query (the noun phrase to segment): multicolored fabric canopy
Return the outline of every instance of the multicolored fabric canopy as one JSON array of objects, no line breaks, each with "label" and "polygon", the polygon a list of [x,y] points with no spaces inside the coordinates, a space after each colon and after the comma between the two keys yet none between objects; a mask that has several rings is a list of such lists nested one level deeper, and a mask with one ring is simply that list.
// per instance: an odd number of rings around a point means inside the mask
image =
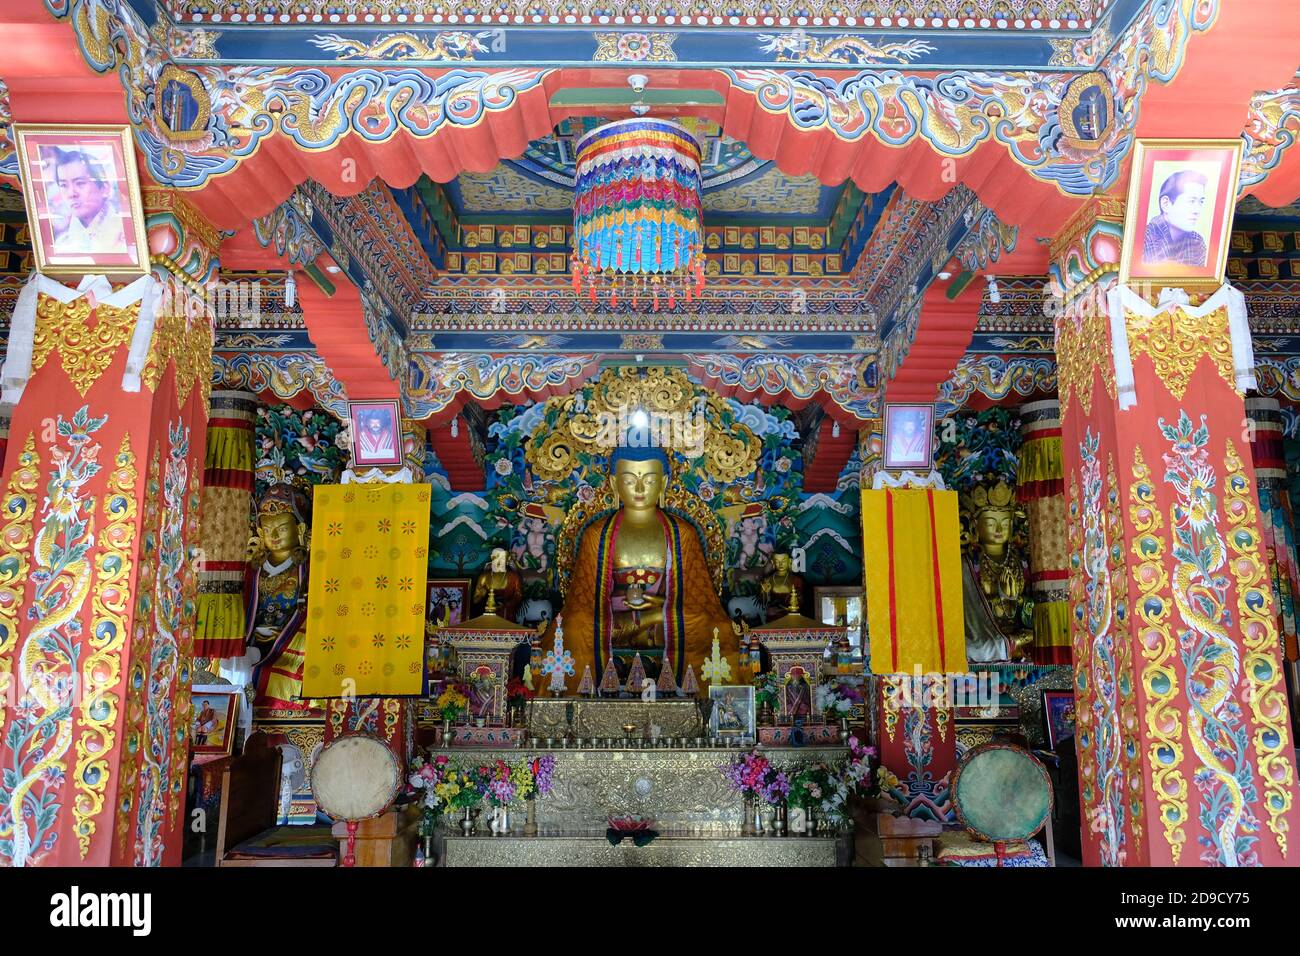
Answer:
[{"label": "multicolored fabric canopy", "polygon": [[[586,285],[594,295],[596,275],[604,274],[611,288],[618,288],[620,276],[684,280],[687,299],[703,285],[703,238],[699,144],[685,128],[668,120],[639,118],[613,122],[590,132],[579,141],[577,152],[573,272],[575,289]],[[641,285],[648,295],[659,290]]]}]

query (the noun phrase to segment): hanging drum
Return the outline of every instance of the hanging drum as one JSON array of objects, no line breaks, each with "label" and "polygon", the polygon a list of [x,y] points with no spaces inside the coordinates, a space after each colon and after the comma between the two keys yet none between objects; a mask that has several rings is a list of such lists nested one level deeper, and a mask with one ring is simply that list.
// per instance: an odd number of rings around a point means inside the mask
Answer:
[{"label": "hanging drum", "polygon": [[343,865],[349,867],[355,865],[355,839],[358,821],[379,817],[392,805],[400,790],[402,775],[397,757],[386,743],[378,738],[361,733],[337,738],[325,745],[317,756],[311,772],[312,791],[318,805],[327,815],[347,822],[348,842]]},{"label": "hanging drum", "polygon": [[975,748],[966,754],[957,768],[952,785],[953,803],[959,820],[965,828],[978,838],[997,843],[1029,840],[1045,826],[1052,811],[1052,789],[1050,779],[1044,766],[1026,750],[1008,744],[990,743]]}]

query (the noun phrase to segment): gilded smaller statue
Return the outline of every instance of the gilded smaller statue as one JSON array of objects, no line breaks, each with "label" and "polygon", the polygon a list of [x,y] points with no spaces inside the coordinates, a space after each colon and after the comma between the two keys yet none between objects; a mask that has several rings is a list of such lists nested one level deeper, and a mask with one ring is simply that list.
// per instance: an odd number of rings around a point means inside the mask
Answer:
[{"label": "gilded smaller statue", "polygon": [[763,579],[760,586],[763,603],[768,610],[769,619],[777,618],[787,613],[793,613],[792,608],[796,608],[796,602],[792,601],[792,597],[799,594],[802,583],[800,577],[794,574],[791,555],[787,553],[775,553],[772,559],[772,568]]},{"label": "gilded smaller statue", "polygon": [[974,663],[1004,661],[1021,656],[1033,637],[1022,621],[1024,598],[1024,566],[1020,553],[1013,546],[1013,524],[1020,514],[1015,503],[1013,489],[1002,480],[991,488],[978,487],[962,495],[962,509],[966,524],[964,536],[974,552],[964,562],[963,573],[967,658]]},{"label": "gilded smaller statue", "polygon": [[494,607],[490,612],[512,620],[523,598],[522,583],[519,573],[508,566],[509,553],[503,548],[497,547],[492,550],[488,565],[476,578],[473,594],[473,605],[486,608],[490,594],[494,595]]}]

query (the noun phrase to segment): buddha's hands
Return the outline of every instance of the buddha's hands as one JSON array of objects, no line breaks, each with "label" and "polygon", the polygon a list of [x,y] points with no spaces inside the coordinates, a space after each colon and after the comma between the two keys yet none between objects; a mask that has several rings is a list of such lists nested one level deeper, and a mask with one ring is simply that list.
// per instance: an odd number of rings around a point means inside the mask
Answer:
[{"label": "buddha's hands", "polygon": [[623,600],[628,608],[640,612],[661,608],[664,603],[664,597],[656,595],[648,595],[643,592],[634,593],[628,593]]},{"label": "buddha's hands", "polygon": [[1023,576],[1012,567],[1003,568],[1000,578],[999,587],[1002,596],[1009,600],[1017,600],[1021,597],[1023,590]]},{"label": "buddha's hands", "polygon": [[663,621],[663,615],[660,607],[664,599],[655,597],[655,610],[641,610],[636,621],[630,622],[616,626],[614,634],[614,642],[627,646],[634,645],[641,639],[662,627]]}]

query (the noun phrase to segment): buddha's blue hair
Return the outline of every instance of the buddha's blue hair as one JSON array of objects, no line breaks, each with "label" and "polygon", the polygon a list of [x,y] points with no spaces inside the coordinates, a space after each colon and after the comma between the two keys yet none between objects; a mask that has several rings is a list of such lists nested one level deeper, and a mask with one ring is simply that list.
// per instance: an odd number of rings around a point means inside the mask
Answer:
[{"label": "buddha's blue hair", "polygon": [[665,475],[669,474],[671,470],[668,456],[663,448],[653,446],[639,447],[619,446],[610,457],[609,466],[612,473],[618,462],[623,460],[634,462],[649,461],[653,460],[661,463]]}]

